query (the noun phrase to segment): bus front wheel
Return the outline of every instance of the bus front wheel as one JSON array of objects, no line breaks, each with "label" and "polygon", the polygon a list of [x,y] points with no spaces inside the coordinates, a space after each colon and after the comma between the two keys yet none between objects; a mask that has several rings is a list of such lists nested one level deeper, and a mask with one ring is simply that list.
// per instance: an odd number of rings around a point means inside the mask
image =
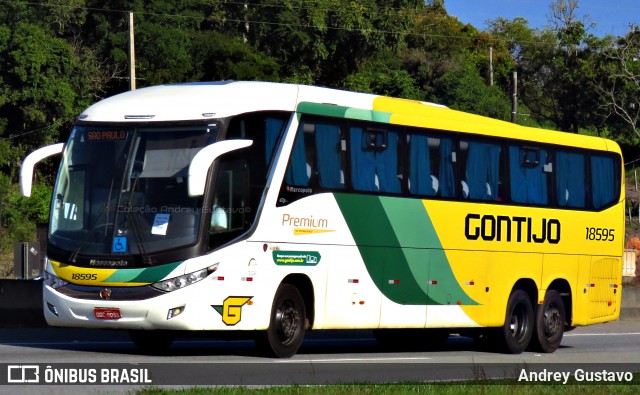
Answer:
[{"label": "bus front wheel", "polygon": [[270,356],[281,358],[288,358],[296,354],[302,343],[305,331],[305,320],[306,314],[304,301],[298,289],[294,286],[290,284],[281,284],[276,292],[271,313],[269,326],[266,332],[260,334],[257,339],[257,344],[261,350]]},{"label": "bus front wheel", "polygon": [[524,290],[516,289],[511,294],[508,301],[505,323],[502,328],[499,328],[498,339],[503,350],[509,353],[516,354],[522,353],[528,346],[532,337],[533,327],[533,309],[531,301],[528,294]]},{"label": "bus front wheel", "polygon": [[561,295],[555,290],[549,290],[545,295],[543,304],[537,306],[535,317],[535,328],[533,332],[532,344],[532,348],[537,351],[548,353],[554,352],[559,346],[563,337],[565,322],[564,318],[565,314],[564,304]]}]

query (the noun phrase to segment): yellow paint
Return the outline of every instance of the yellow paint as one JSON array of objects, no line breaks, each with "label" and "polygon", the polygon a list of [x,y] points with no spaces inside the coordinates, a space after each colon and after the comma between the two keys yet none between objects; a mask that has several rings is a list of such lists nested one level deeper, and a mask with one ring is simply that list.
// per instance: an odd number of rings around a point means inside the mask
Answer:
[{"label": "yellow paint", "polygon": [[[614,293],[610,285],[616,282],[615,273],[621,272],[621,258],[602,258],[607,255],[617,257],[621,254],[624,235],[624,224],[621,214],[621,204],[599,213],[490,204],[423,200],[423,203],[434,226],[456,279],[468,295],[478,302],[479,306],[461,306],[466,314],[480,325],[489,326],[502,325],[509,295],[515,283],[520,279],[532,279],[540,292],[537,299],[542,300],[546,290],[553,281],[559,279],[566,280],[571,288],[571,294],[574,305],[573,317],[574,323],[592,323],[606,321],[618,316],[615,311],[619,306],[620,292]],[[526,223],[522,224],[520,242],[517,241],[517,227],[512,221],[510,239],[507,235],[507,226],[503,223],[500,241],[483,239],[469,240],[465,233],[466,218],[469,213],[496,218],[500,216],[532,218],[532,234],[540,236],[542,220],[556,219],[560,225],[560,239],[556,245],[547,241],[539,243],[529,241]],[[613,228],[614,234],[613,240],[599,241],[588,239],[587,227]],[[598,280],[595,288],[586,290],[584,284]],[[481,224],[482,219],[474,219],[470,231],[480,231],[472,227]],[[497,238],[496,233],[487,232],[484,236]],[[590,258],[598,262],[594,264],[588,264]]]},{"label": "yellow paint", "polygon": [[[91,267],[89,268],[74,266],[51,260],[51,266],[58,277],[66,281],[82,285],[107,285],[104,281],[112,275],[118,269],[99,269]],[[107,284],[111,286],[116,284]],[[127,285],[132,285],[128,283]]]},{"label": "yellow paint", "polygon": [[507,122],[454,110],[447,108],[405,99],[399,99],[381,96],[374,99],[372,108],[377,111],[392,113],[390,122],[394,124],[475,134],[526,140],[534,142],[547,143],[552,142],[559,145],[604,150],[620,153],[620,149],[617,145],[607,144],[606,140],[593,137],[542,129],[530,128]]},{"label": "yellow paint", "polygon": [[246,303],[250,301],[251,297],[229,297],[223,302],[222,319],[225,324],[230,326],[235,325],[241,321],[242,308]]},{"label": "yellow paint", "polygon": [[78,285],[99,286],[128,286],[126,287],[149,285],[145,282],[122,282],[106,281],[119,269],[102,269],[91,267],[87,268],[83,267],[74,266],[51,260],[51,266],[58,277],[64,280]]},{"label": "yellow paint", "polygon": [[326,233],[331,232],[335,232],[335,230],[321,229],[298,228],[294,228],[294,235],[296,236],[312,234]]}]

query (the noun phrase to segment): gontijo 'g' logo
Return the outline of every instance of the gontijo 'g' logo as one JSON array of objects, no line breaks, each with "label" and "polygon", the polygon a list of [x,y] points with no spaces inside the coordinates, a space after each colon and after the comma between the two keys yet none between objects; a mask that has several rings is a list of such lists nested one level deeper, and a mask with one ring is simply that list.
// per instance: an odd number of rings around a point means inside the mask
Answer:
[{"label": "gontijo 'g' logo", "polygon": [[240,296],[230,296],[225,299],[222,305],[217,305],[211,306],[222,316],[222,320],[226,325],[231,326],[235,325],[240,322],[241,318],[242,308],[252,297]]}]

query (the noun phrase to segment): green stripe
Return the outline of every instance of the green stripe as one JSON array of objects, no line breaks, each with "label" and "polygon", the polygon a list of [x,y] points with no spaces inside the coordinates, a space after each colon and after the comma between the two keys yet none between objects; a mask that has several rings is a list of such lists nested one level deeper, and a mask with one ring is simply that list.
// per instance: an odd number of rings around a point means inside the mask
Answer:
[{"label": "green stripe", "polygon": [[297,107],[297,112],[302,113],[341,118],[346,118],[360,120],[386,123],[390,123],[391,113],[347,107],[330,104],[326,104],[307,102],[300,102]]},{"label": "green stripe", "polygon": [[125,283],[129,282],[140,283],[153,283],[163,279],[178,266],[182,263],[182,261],[178,262],[141,269],[119,269],[106,279],[103,281],[108,282],[116,282]]},{"label": "green stripe", "polygon": [[103,281],[108,282],[114,282],[125,283],[130,282],[141,273],[146,269],[118,269],[110,276]]},{"label": "green stripe", "polygon": [[[462,289],[456,280],[433,225],[421,200],[351,194],[335,194],[335,198],[348,225],[367,269],[375,284],[385,296],[396,303],[416,305],[432,304],[441,305],[461,303],[466,304],[477,304]],[[429,281],[437,281],[437,284],[429,285]],[[396,279],[399,284],[389,284]]]}]

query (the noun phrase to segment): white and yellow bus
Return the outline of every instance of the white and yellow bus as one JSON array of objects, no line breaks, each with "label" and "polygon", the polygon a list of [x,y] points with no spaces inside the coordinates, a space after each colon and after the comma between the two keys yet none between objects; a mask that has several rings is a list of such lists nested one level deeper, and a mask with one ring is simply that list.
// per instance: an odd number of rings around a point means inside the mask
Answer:
[{"label": "white and yellow bus", "polygon": [[624,220],[623,167],[619,145],[606,139],[523,127],[426,103],[308,86],[252,82],[219,82],[156,86],[123,93],[92,105],[79,116],[66,143],[42,148],[25,159],[21,173],[22,194],[29,195],[34,164],[48,155],[63,152],[52,200],[43,299],[46,321],[53,326],[128,329],[136,345],[147,350],[169,347],[176,331],[220,331],[254,335],[268,354],[286,358],[297,353],[306,330],[371,328],[380,340],[404,342],[416,347],[466,330],[479,329],[506,352],[519,353],[529,348],[553,353],[568,328],[618,319],[620,310]]}]

